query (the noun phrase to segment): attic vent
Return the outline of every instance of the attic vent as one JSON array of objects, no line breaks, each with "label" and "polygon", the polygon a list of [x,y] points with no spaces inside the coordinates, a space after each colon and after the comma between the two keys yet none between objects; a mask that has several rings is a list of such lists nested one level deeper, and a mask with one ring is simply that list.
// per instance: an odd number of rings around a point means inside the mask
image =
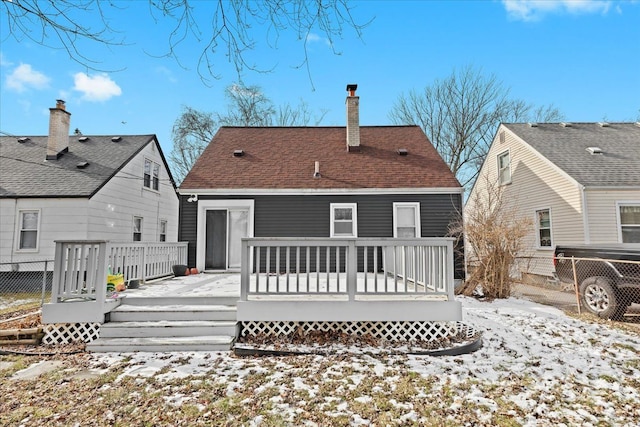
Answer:
[{"label": "attic vent", "polygon": [[559,124],[563,127],[570,127],[573,125],[570,123],[566,122],[562,122]]},{"label": "attic vent", "polygon": [[405,148],[401,148],[397,150],[398,155],[403,156],[407,156],[408,154],[408,150]]},{"label": "attic vent", "polygon": [[84,169],[90,164],[87,162],[81,162],[76,165],[76,167],[79,169]]},{"label": "attic vent", "polygon": [[534,122],[530,122],[529,124],[528,122],[529,127],[538,127],[538,123]]},{"label": "attic vent", "polygon": [[598,125],[601,127],[609,127],[610,125],[609,123],[605,122],[598,122]]},{"label": "attic vent", "polygon": [[586,149],[589,153],[593,155],[598,154],[603,154],[603,152],[601,148],[597,147],[587,147]]},{"label": "attic vent", "polygon": [[85,142],[89,140],[89,137],[85,136],[81,136],[83,137],[79,137],[78,140],[80,142]]},{"label": "attic vent", "polygon": [[499,140],[500,144],[506,143],[505,142],[505,132],[503,131],[502,130],[499,134]]},{"label": "attic vent", "polygon": [[115,136],[111,138],[111,141],[114,142],[118,142],[122,140],[122,137],[120,136]]},{"label": "attic vent", "polygon": [[21,137],[16,140],[20,143],[23,143],[30,140],[30,138],[28,137]]},{"label": "attic vent", "polygon": [[241,157],[242,156],[245,154],[243,150],[239,149],[241,150],[234,150],[233,155],[233,156],[237,157]]}]

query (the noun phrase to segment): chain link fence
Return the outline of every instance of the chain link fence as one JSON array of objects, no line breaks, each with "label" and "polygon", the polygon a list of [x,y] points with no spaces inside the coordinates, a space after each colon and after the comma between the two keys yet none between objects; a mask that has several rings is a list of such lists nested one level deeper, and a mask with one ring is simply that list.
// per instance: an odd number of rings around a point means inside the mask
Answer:
[{"label": "chain link fence", "polygon": [[512,290],[512,296],[554,306],[574,313],[589,313],[605,319],[621,320],[640,323],[640,261],[626,261],[606,259],[563,257],[555,259],[551,255],[547,257],[524,257],[518,258],[512,275],[515,280]]},{"label": "chain link fence", "polygon": [[0,262],[0,318],[10,317],[12,313],[18,313],[26,310],[39,308],[50,299],[51,294],[54,264],[53,260],[38,260],[36,261],[6,262]]}]

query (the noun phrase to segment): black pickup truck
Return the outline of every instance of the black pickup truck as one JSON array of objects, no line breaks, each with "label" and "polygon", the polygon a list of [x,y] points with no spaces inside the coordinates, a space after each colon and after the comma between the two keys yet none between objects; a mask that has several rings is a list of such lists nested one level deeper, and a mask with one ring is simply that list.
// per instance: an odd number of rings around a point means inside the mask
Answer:
[{"label": "black pickup truck", "polygon": [[580,246],[559,246],[555,247],[554,262],[557,277],[564,283],[574,283],[574,273],[571,258],[575,258],[575,269],[580,292],[580,298],[581,304],[586,310],[603,318],[612,319],[618,319],[622,317],[629,306],[633,303],[640,303],[640,245],[634,248],[612,245],[605,246],[584,245]]}]

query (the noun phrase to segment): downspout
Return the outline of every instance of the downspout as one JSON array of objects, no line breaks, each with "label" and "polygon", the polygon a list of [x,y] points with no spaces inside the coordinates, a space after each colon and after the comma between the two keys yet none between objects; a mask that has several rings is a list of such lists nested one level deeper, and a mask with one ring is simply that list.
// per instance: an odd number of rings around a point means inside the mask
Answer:
[{"label": "downspout", "polygon": [[582,202],[583,219],[584,235],[584,244],[590,244],[590,232],[588,216],[587,204],[585,186],[581,185],[580,187]]}]

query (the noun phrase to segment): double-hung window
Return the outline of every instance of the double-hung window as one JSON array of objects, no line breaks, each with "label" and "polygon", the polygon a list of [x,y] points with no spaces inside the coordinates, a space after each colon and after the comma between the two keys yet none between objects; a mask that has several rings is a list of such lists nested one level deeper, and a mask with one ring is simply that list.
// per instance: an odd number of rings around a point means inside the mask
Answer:
[{"label": "double-hung window", "polygon": [[141,217],[134,217],[133,220],[133,241],[141,241],[142,239],[142,232],[143,218]]},{"label": "double-hung window", "polygon": [[498,177],[498,181],[500,185],[509,184],[511,181],[511,174],[510,155],[509,151],[505,151],[497,156]]},{"label": "double-hung window", "polygon": [[620,237],[622,243],[640,243],[640,202],[636,203],[619,203],[618,206],[619,211]]},{"label": "double-hung window", "polygon": [[37,210],[23,210],[19,212],[19,239],[18,246],[19,250],[38,250],[38,239],[40,219],[40,212]]},{"label": "double-hung window", "polygon": [[165,220],[161,220],[159,226],[159,241],[161,242],[165,242],[166,240],[167,221]]},{"label": "double-hung window", "polygon": [[330,206],[331,219],[330,217],[330,237],[357,237],[357,203],[332,203]]},{"label": "double-hung window", "polygon": [[537,239],[537,244],[539,248],[544,249],[549,249],[553,247],[552,236],[551,220],[551,216],[550,209],[544,209],[540,210],[537,210],[535,215],[536,217]]},{"label": "double-hung window", "polygon": [[148,159],[145,159],[144,168],[144,174],[143,183],[144,187],[159,191],[159,181],[160,165]]},{"label": "double-hung window", "polygon": [[393,203],[394,238],[414,238],[421,237],[420,222],[420,203],[416,202],[417,203]]}]

